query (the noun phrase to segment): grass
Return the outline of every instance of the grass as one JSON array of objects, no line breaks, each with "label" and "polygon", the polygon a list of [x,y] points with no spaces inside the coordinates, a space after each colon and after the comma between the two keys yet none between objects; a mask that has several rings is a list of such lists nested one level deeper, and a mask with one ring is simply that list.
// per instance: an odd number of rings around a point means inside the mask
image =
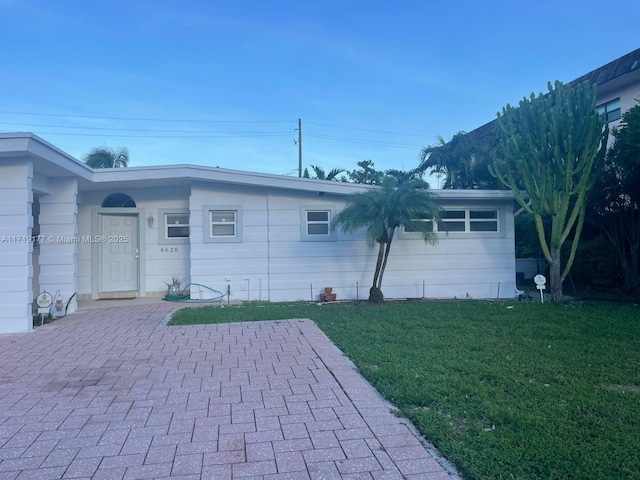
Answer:
[{"label": "grass", "polygon": [[350,357],[369,381],[415,423],[418,428],[468,479],[640,479],[640,307],[632,304],[596,303],[569,307],[549,304],[467,301],[430,301],[398,303],[374,307],[365,305],[247,304],[237,307],[208,307],[181,311],[173,322],[184,324],[296,318],[310,318]]}]

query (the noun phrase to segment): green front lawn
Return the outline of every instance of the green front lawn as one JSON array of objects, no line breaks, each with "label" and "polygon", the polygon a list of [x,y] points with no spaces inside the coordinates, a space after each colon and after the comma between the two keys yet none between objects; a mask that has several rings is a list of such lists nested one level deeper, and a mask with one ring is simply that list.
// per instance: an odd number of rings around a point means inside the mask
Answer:
[{"label": "green front lawn", "polygon": [[426,301],[377,306],[338,304],[319,306],[311,304],[250,304],[228,307],[206,307],[181,311],[171,323],[188,324],[295,318],[311,318],[358,367],[363,375],[407,416],[466,477],[472,479],[621,479],[640,478],[640,307],[629,304],[602,303],[576,306],[510,302],[469,301]]}]

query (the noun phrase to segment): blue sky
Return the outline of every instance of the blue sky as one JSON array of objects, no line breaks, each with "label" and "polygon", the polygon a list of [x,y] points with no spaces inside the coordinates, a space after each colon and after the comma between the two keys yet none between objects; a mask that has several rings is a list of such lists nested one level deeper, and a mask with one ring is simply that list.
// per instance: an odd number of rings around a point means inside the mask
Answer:
[{"label": "blue sky", "polygon": [[134,1],[0,0],[0,131],[32,131],[78,159],[96,145],[128,146],[133,166],[188,163],[278,174],[298,174],[297,119],[302,118],[303,164],[354,169],[358,161],[371,159],[379,169],[414,167],[421,147],[435,143],[437,134],[448,139],[459,130],[469,131],[491,120],[506,103],[514,103],[533,92],[546,91],[547,81],[569,81],[640,47],[640,1],[622,0],[608,5],[590,0],[518,2],[514,1],[312,1]]}]

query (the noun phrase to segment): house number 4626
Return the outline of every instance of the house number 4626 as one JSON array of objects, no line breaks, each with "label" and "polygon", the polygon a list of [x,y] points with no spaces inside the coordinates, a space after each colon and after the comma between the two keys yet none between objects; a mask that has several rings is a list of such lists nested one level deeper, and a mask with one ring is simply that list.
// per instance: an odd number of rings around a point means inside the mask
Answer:
[{"label": "house number 4626", "polygon": [[178,252],[178,247],[163,247],[159,250],[162,252],[167,253],[171,253]]}]

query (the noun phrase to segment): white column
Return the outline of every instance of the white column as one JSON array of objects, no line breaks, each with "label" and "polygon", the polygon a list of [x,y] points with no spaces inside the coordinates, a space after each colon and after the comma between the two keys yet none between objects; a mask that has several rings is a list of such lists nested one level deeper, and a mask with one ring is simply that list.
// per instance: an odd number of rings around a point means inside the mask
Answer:
[{"label": "white column", "polygon": [[29,159],[1,159],[0,164],[0,333],[24,332],[32,330],[32,304],[33,300],[32,285],[33,270],[32,263],[33,244],[31,240],[33,224],[32,210],[33,196],[32,186],[33,176],[33,165]]},{"label": "white column", "polygon": [[39,278],[40,290],[45,290],[54,295],[59,291],[65,308],[69,301],[67,313],[73,313],[77,308],[77,295],[69,302],[71,298],[77,291],[77,274],[78,228],[77,221],[78,207],[77,203],[78,187],[76,178],[54,178],[50,180],[51,193],[39,196],[40,204],[40,211],[39,222],[41,239],[39,262],[40,273]]}]

